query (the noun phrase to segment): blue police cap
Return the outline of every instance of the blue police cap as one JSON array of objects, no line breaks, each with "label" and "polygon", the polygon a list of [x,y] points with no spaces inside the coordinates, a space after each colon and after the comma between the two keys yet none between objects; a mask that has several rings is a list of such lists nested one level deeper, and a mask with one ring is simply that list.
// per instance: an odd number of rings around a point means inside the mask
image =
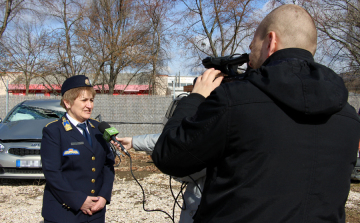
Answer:
[{"label": "blue police cap", "polygon": [[65,80],[61,88],[61,95],[64,95],[65,92],[71,89],[81,87],[92,87],[92,86],[88,78],[84,75],[75,75],[77,76],[73,76]]}]

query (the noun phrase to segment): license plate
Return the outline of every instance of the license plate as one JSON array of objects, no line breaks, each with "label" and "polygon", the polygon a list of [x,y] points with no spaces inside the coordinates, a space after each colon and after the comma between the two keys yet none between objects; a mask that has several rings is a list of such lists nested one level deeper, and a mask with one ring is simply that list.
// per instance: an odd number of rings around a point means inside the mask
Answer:
[{"label": "license plate", "polygon": [[16,160],[16,167],[20,167],[33,168],[37,168],[42,166],[41,161],[42,160]]}]

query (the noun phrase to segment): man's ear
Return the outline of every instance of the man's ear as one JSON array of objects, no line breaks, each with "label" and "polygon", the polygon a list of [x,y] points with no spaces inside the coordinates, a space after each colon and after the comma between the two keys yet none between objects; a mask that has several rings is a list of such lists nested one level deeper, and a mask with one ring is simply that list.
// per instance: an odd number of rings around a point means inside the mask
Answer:
[{"label": "man's ear", "polygon": [[272,31],[267,34],[268,41],[267,52],[267,57],[269,57],[275,52],[278,50],[278,45],[277,36],[275,32],[273,31]]}]

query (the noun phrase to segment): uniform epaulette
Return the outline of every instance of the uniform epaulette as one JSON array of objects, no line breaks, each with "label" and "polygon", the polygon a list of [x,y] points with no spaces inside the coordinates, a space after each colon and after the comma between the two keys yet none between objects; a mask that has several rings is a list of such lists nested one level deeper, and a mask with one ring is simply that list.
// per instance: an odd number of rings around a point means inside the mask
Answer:
[{"label": "uniform epaulette", "polygon": [[[90,122],[88,122],[91,127],[94,128],[96,127],[89,121]],[[93,121],[97,121],[95,122],[99,123],[99,121],[95,119],[91,118],[89,118]]]},{"label": "uniform epaulette", "polygon": [[99,120],[92,118],[88,118],[97,122],[99,122]]},{"label": "uniform epaulette", "polygon": [[53,121],[52,121],[47,124],[46,124],[45,128],[46,127],[52,123],[56,122],[57,121],[59,120],[55,120]]}]

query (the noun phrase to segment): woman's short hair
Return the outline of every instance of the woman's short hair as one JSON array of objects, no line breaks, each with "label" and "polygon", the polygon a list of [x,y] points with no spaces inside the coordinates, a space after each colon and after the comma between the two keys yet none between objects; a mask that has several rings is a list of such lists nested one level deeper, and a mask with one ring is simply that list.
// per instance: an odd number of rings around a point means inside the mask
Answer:
[{"label": "woman's short hair", "polygon": [[64,108],[66,109],[66,107],[64,103],[64,100],[68,101],[71,104],[69,105],[73,105],[74,102],[77,97],[79,97],[80,93],[84,91],[87,91],[91,93],[94,98],[96,94],[96,92],[93,87],[77,87],[79,88],[74,88],[66,91],[62,97],[61,100],[60,105]]}]

